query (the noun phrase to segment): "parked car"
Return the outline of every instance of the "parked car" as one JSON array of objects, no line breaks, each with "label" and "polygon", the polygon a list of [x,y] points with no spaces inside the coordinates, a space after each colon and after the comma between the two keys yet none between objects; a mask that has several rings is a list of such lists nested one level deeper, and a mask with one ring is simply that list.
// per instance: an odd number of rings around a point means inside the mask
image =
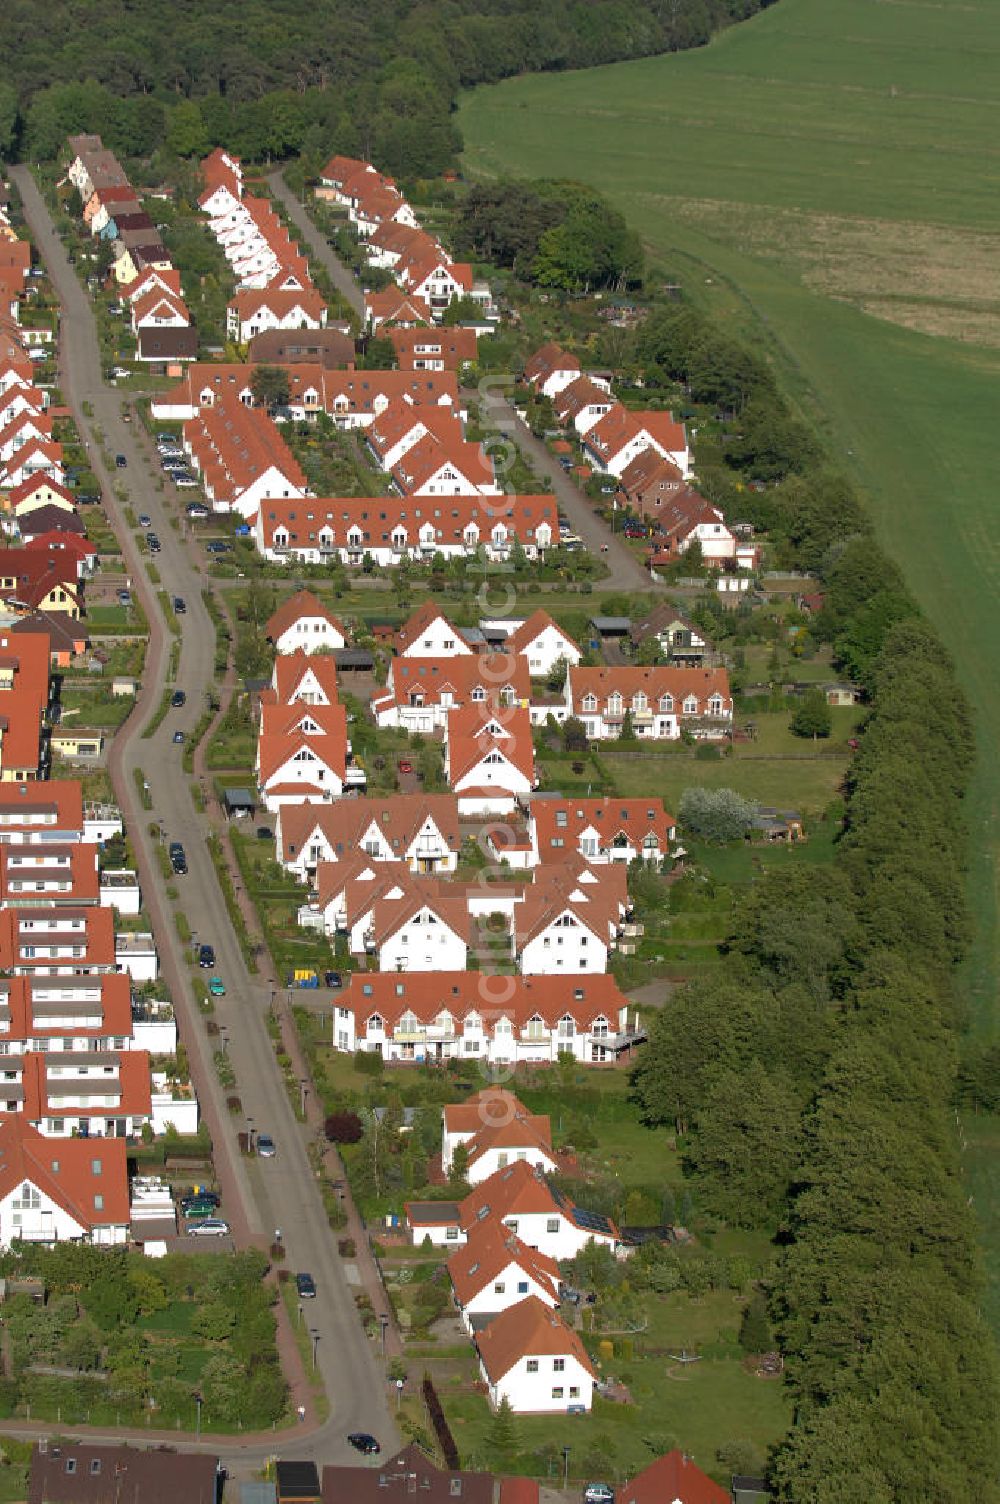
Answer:
[{"label": "parked car", "polygon": [[296,1288],[298,1296],[303,1299],[315,1298],[317,1292],[313,1276],[307,1272],[299,1272],[295,1278]]},{"label": "parked car", "polygon": [[351,1446],[363,1454],[370,1455],[381,1453],[380,1443],[369,1433],[349,1433],[347,1439]]},{"label": "parked car", "polygon": [[398,763],[398,772],[405,774],[410,774],[413,770],[413,764],[408,760],[404,759],[400,759]]},{"label": "parked car", "polygon": [[192,519],[200,519],[207,518],[209,514],[208,508],[199,502],[193,501],[187,505],[185,509],[186,515]]},{"label": "parked car", "polygon": [[191,473],[186,472],[174,472],[172,478],[175,485],[179,488],[196,488],[198,484],[197,480]]},{"label": "parked car", "polygon": [[129,606],[131,603],[131,595],[129,590],[125,589],[120,589],[117,596],[119,604],[123,606]]},{"label": "parked car", "polygon": [[583,1493],[584,1504],[614,1504],[614,1489],[605,1482],[593,1482],[587,1484]]},{"label": "parked car", "polygon": [[213,976],[209,982],[209,992],[214,997],[220,997],[225,996],[226,990],[224,983],[221,978],[217,976]]},{"label": "parked car", "polygon": [[216,963],[214,948],[208,944],[202,944],[199,948],[198,960],[200,969],[213,969]]},{"label": "parked car", "polygon": [[172,742],[176,745],[183,744],[185,740],[185,736],[184,732],[178,730],[173,733]]},{"label": "parked car", "polygon": [[214,1218],[217,1208],[217,1202],[207,1198],[193,1197],[181,1203],[181,1211],[185,1219],[194,1221]]},{"label": "parked car", "polygon": [[115,463],[117,468],[122,469],[127,468],[127,457],[123,454],[120,453],[115,455]]},{"label": "parked car", "polygon": [[168,473],[189,470],[189,463],[186,457],[181,453],[168,453],[161,456],[161,469]]},{"label": "parked car", "polygon": [[186,614],[186,602],[182,597],[176,596],[172,600],[173,609],[176,614]]},{"label": "parked car", "polygon": [[276,1156],[276,1146],[272,1137],[267,1134],[257,1134],[257,1152],[260,1157],[269,1158]]},{"label": "parked car", "polygon": [[256,831],[256,839],[264,841],[273,839],[273,830],[267,826],[259,826]]},{"label": "parked car", "polygon": [[177,690],[172,694],[170,703],[172,708],[182,708],[186,703],[186,693],[181,690]]},{"label": "parked car", "polygon": [[151,527],[151,517],[145,513],[141,513],[138,518],[138,524],[141,528],[148,529]]},{"label": "parked car", "polygon": [[226,1221],[220,1218],[209,1218],[186,1228],[187,1235],[214,1236],[224,1236],[230,1234],[230,1226]]},{"label": "parked car", "polygon": [[343,977],[340,972],[333,970],[324,971],[324,984],[333,989],[339,989],[343,987]]},{"label": "parked car", "polygon": [[212,540],[206,544],[206,551],[213,554],[223,554],[230,551],[232,546],[227,542],[220,540]]},{"label": "parked car", "polygon": [[208,1205],[215,1209],[219,1208],[221,1199],[218,1193],[202,1189],[197,1190],[181,1197],[179,1203],[181,1212],[186,1215],[188,1209],[193,1206]]}]

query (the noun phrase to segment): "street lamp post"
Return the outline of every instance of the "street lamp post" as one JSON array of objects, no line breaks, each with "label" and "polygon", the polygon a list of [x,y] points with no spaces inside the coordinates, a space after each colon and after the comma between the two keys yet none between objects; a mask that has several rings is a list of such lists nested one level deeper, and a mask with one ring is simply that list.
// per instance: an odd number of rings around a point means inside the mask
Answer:
[{"label": "street lamp post", "polygon": [[567,1444],[562,1447],[564,1463],[564,1489],[568,1488],[568,1477],[570,1448]]},{"label": "street lamp post", "polygon": [[320,1339],[320,1335],[316,1330],[311,1330],[310,1334],[312,1342],[312,1363],[313,1371],[315,1371],[317,1366],[317,1350]]},{"label": "street lamp post", "polygon": [[306,1114],[306,1100],[308,1092],[307,1084],[305,1079],[300,1078],[299,1082],[300,1092],[300,1104],[301,1114],[304,1120]]},{"label": "street lamp post", "polygon": [[221,1051],[224,1056],[228,1054],[228,1034],[226,1028],[221,1025],[219,1030],[221,1047]]},{"label": "street lamp post", "polygon": [[203,1398],[200,1392],[196,1391],[194,1397],[196,1404],[197,1413],[196,1426],[196,1440],[200,1439],[202,1410]]},{"label": "street lamp post", "polygon": [[386,1335],[389,1323],[389,1317],[385,1314],[381,1314],[379,1318],[380,1322],[381,1342],[381,1350],[383,1359],[386,1353]]},{"label": "street lamp post", "polygon": [[253,1144],[254,1134],[253,1118],[247,1115],[248,1139],[248,1153],[252,1155],[254,1146]]},{"label": "street lamp post", "polygon": [[300,1328],[302,1324],[303,1314],[303,1307],[300,1300],[297,1307],[298,1317],[298,1324]]}]

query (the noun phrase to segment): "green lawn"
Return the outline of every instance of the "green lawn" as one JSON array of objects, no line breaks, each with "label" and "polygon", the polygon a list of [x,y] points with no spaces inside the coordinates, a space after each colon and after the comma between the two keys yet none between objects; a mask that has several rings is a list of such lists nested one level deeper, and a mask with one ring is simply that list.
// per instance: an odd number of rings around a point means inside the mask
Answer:
[{"label": "green lawn", "polygon": [[[1000,839],[1000,699],[990,691],[999,644],[1000,543],[994,526],[996,413],[1000,408],[1000,307],[995,260],[1000,201],[997,192],[1000,7],[957,0],[872,4],[867,0],[785,0],[724,33],[705,49],[596,70],[528,76],[466,96],[460,112],[468,172],[585,178],[610,195],[644,236],[654,266],[681,280],[690,295],[770,354],[868,500],[878,533],[950,649],[977,713],[979,763],[969,802],[969,888],[976,935],[963,977],[977,1035],[994,1039],[1000,1030],[997,868]],[[741,785],[767,803],[781,798],[781,767],[762,764]],[[663,796],[674,799],[678,785],[666,773]],[[980,1214],[990,1215],[973,1176]],[[811,796],[821,802],[824,782],[818,777]],[[709,764],[698,775],[725,776]]]},{"label": "green lawn", "polygon": [[[650,1325],[637,1342],[649,1350],[642,1357],[597,1360],[599,1371],[628,1383],[633,1403],[626,1406],[595,1398],[593,1412],[582,1416],[522,1416],[514,1421],[519,1470],[544,1475],[549,1453],[556,1472],[562,1471],[562,1444],[570,1445],[570,1478],[582,1482],[597,1476],[615,1483],[636,1472],[664,1448],[680,1442],[698,1465],[722,1481],[725,1474],[716,1461],[716,1450],[728,1442],[748,1438],[763,1450],[787,1429],[789,1413],[780,1381],[763,1381],[743,1368],[742,1357],[734,1341],[741,1303],[729,1292],[712,1293],[696,1300],[681,1292],[647,1301]],[[465,1467],[484,1463],[491,1415],[485,1397],[468,1392],[475,1371],[471,1357],[465,1364],[452,1359],[434,1376]],[[669,1354],[708,1348],[710,1352],[698,1362],[682,1365],[672,1362]]]}]

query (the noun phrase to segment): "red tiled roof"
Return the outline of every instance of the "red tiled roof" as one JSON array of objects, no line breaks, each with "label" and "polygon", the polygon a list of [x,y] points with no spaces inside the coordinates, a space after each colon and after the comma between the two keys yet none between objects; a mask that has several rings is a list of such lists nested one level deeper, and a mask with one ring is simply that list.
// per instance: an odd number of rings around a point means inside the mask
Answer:
[{"label": "red tiled roof", "polygon": [[[129,1189],[126,1142],[116,1138],[46,1138],[18,1114],[0,1115],[0,1198],[5,1198],[20,1184],[27,1181],[64,1210],[85,1230],[129,1224]],[[99,1196],[103,1205],[94,1204]]]},{"label": "red tiled roof", "polygon": [[676,824],[675,818],[666,812],[661,799],[651,796],[646,798],[596,798],[540,799],[533,802],[530,810],[540,857],[543,862],[577,851],[582,834],[591,829],[597,832],[603,845],[610,846],[619,835],[624,835],[633,849],[642,850],[647,834],[655,836],[659,852],[665,852]]},{"label": "red tiled roof", "polygon": [[695,668],[667,666],[642,667],[629,666],[589,668],[570,666],[569,678],[574,714],[579,713],[585,696],[594,694],[598,711],[604,711],[612,694],[620,694],[624,708],[630,706],[634,695],[644,693],[651,710],[657,710],[661,697],[668,695],[672,697],[675,710],[679,713],[685,700],[693,695],[697,702],[696,715],[707,714],[707,702],[715,693],[722,697],[724,713],[733,710],[727,671],[723,669]]},{"label": "red tiled roof", "polygon": [[717,1484],[696,1466],[692,1460],[677,1448],[653,1462],[628,1483],[619,1486],[616,1492],[616,1504],[663,1504],[666,1500],[673,1504],[730,1504],[730,1492]]},{"label": "red tiled roof", "polygon": [[522,1358],[532,1356],[567,1356],[575,1358],[588,1373],[594,1376],[595,1371],[578,1334],[566,1326],[558,1314],[533,1295],[498,1314],[475,1338],[485,1371],[494,1383],[500,1381]]},{"label": "red tiled roof", "polygon": [[580,361],[574,356],[570,355],[556,343],[547,343],[534,353],[525,364],[524,375],[526,380],[533,384],[542,383],[556,371],[581,371]]},{"label": "red tiled roof", "polygon": [[536,1016],[551,1029],[567,1013],[574,1019],[578,1030],[587,1030],[595,1020],[604,1019],[613,1026],[628,1003],[614,978],[609,973],[572,976],[507,976],[457,972],[453,973],[353,974],[342,999],[353,1010],[359,1029],[371,1015],[378,1013],[390,1032],[403,1014],[409,1010],[422,1022],[431,1023],[444,1008],[461,1020],[473,1015],[481,1017],[485,1032],[491,1036],[499,1019],[507,1019],[515,1030],[523,1030]]},{"label": "red tiled roof", "polygon": [[513,1262],[525,1274],[557,1299],[560,1279],[559,1266],[553,1258],[528,1247],[498,1221],[490,1219],[470,1230],[468,1241],[454,1251],[447,1263],[448,1273],[459,1304],[465,1306],[488,1285],[493,1283]]},{"label": "red tiled roof", "polygon": [[348,634],[340,621],[311,591],[302,590],[285,600],[270,617],[265,627],[265,635],[272,641],[277,641],[287,629],[303,617],[320,617],[328,623],[346,640]]},{"label": "red tiled roof", "polygon": [[[523,705],[499,707],[488,701],[480,703],[467,701],[458,708],[449,711],[447,719],[447,762],[449,779],[453,788],[483,762],[494,751],[532,783],[536,775],[529,709]],[[499,781],[488,785],[494,793],[503,784]]]}]

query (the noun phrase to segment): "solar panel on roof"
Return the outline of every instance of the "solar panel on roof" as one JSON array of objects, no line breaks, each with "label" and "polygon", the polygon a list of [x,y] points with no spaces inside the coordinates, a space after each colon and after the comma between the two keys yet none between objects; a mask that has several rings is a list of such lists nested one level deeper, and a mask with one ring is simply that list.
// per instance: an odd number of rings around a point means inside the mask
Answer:
[{"label": "solar panel on roof", "polygon": [[573,1212],[574,1218],[581,1227],[590,1230],[606,1232],[610,1232],[610,1221],[602,1215],[574,1207]]}]

